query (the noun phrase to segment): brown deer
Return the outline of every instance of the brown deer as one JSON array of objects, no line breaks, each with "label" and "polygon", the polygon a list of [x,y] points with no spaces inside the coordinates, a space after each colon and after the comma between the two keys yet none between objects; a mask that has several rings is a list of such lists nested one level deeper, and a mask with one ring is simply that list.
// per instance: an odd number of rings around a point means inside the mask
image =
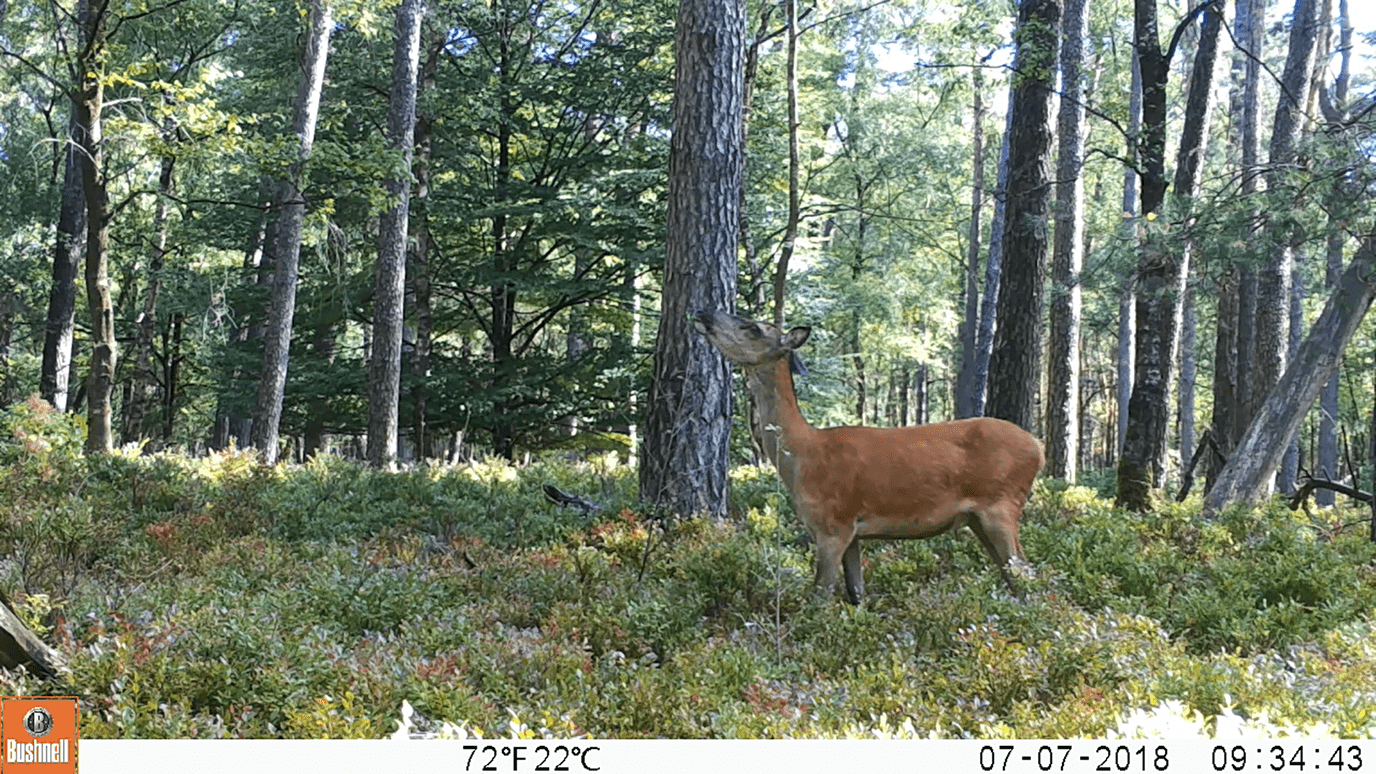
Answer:
[{"label": "brown deer", "polygon": [[800,414],[791,373],[805,370],[794,351],[809,339],[809,327],[795,327],[785,333],[775,326],[722,311],[701,311],[696,314],[696,329],[732,362],[743,368],[756,406],[756,432],[790,495],[796,512],[816,542],[815,584],[820,595],[830,597],[842,567],[848,599],[858,605],[863,593],[860,538],[923,539],[967,524],[1000,569],[1005,583],[1016,592],[1009,566],[1013,558],[1026,561],[1018,537],[1018,519],[1045,457],[1036,438],[1012,423],[988,417],[899,428],[843,427],[816,429]]}]

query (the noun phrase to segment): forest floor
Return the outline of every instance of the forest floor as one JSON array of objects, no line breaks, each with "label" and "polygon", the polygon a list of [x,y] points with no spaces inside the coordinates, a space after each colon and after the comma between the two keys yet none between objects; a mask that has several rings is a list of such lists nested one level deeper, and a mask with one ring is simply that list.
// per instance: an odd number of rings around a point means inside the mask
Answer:
[{"label": "forest floor", "polygon": [[[635,502],[635,473],[611,456],[576,462],[548,459],[520,468],[497,462],[384,474],[328,456],[297,467],[266,468],[244,453],[197,458],[124,452],[90,461],[79,454],[80,430],[57,418],[11,409],[0,423],[0,580],[21,616],[70,661],[71,673],[44,683],[23,672],[0,672],[0,693],[78,695],[84,738],[385,737],[397,731],[406,702],[411,733],[620,737],[1073,737],[1230,734],[1371,736],[1376,730],[1376,548],[1366,539],[1366,513],[1337,509],[1291,512],[1281,503],[1201,518],[1197,500],[1136,516],[1116,510],[1092,489],[1041,481],[1024,515],[1022,541],[1035,568],[1022,601],[1009,595],[974,538],[965,531],[926,540],[866,544],[867,599],[859,608],[811,596],[811,551],[771,470],[744,466],[733,473],[731,520],[663,519]],[[602,503],[594,513],[552,507],[540,491],[546,482]]]}]

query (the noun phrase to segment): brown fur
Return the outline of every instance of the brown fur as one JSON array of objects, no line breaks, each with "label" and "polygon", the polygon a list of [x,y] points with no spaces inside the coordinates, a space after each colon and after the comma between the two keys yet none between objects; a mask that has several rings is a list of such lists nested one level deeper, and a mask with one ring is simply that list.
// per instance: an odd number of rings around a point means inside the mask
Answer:
[{"label": "brown fur", "polygon": [[1008,566],[1013,558],[1026,561],[1018,537],[1018,518],[1044,460],[1041,444],[1027,432],[1004,420],[981,418],[901,428],[841,427],[822,429],[812,427],[798,410],[790,369],[790,353],[808,339],[810,328],[795,328],[785,333],[771,325],[719,311],[698,312],[697,329],[731,361],[743,367],[756,402],[766,453],[779,471],[798,513],[817,543],[815,582],[820,592],[830,595],[843,568],[848,598],[858,604],[863,592],[859,540],[863,538],[927,538],[967,524],[1000,568],[1006,583],[1014,587]]}]

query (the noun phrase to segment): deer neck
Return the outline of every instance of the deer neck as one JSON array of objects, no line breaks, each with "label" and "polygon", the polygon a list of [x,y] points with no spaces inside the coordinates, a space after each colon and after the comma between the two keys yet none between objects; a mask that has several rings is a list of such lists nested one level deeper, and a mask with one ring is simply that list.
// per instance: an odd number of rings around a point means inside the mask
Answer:
[{"label": "deer neck", "polygon": [[748,386],[755,403],[755,429],[766,456],[779,472],[787,487],[792,491],[797,462],[795,454],[806,441],[806,436],[815,431],[799,410],[788,360],[787,356],[774,364],[748,369]]}]

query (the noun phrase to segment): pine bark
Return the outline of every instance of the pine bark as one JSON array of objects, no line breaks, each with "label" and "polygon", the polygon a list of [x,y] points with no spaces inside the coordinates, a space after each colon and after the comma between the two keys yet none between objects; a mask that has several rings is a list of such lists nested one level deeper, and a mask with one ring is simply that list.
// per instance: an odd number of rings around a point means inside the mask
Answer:
[{"label": "pine bark", "polygon": [[731,417],[730,373],[725,359],[690,326],[689,314],[700,309],[730,309],[736,294],[736,255],[744,154],[742,134],[745,4],[740,0],[681,0],[676,27],[676,66],[669,178],[666,254],[660,319],[639,472],[641,499],[678,513],[705,513],[717,518],[725,517]]},{"label": "pine bark", "polygon": [[1005,229],[1003,277],[999,287],[997,320],[989,371],[987,416],[1004,419],[1031,431],[1035,418],[1035,405],[1040,383],[1043,315],[1047,266],[1050,250],[1050,183],[1052,143],[1051,109],[1062,6],[1057,0],[1024,0],[1020,6],[1010,114],[1014,116],[1010,149]]},{"label": "pine bark", "polygon": [[402,0],[395,10],[394,36],[395,40],[387,132],[387,147],[400,149],[403,162],[396,177],[386,182],[388,194],[397,198],[397,203],[382,214],[379,225],[379,244],[375,272],[372,358],[368,369],[368,462],[375,467],[391,467],[397,455],[402,338],[404,315],[406,264],[411,185],[410,172],[412,161],[417,96],[421,18],[425,8],[421,0]]},{"label": "pine bark", "polygon": [[1047,420],[1043,440],[1046,446],[1047,474],[1075,483],[1078,463],[1081,289],[1080,278],[1084,253],[1084,184],[1082,172],[1084,157],[1084,103],[1087,97],[1086,74],[1083,70],[1088,32],[1088,0],[1067,0],[1060,55],[1062,85],[1058,121],[1055,227],[1052,264]]},{"label": "pine bark", "polygon": [[290,167],[287,178],[281,182],[274,208],[278,213],[272,255],[274,266],[270,307],[264,334],[264,355],[251,431],[252,446],[259,450],[266,464],[277,462],[279,430],[288,366],[306,204],[303,191],[304,164],[311,154],[318,115],[331,32],[333,28],[332,11],[327,0],[312,0],[309,27],[302,59],[302,75],[295,101],[292,130],[297,142],[297,161]]}]

